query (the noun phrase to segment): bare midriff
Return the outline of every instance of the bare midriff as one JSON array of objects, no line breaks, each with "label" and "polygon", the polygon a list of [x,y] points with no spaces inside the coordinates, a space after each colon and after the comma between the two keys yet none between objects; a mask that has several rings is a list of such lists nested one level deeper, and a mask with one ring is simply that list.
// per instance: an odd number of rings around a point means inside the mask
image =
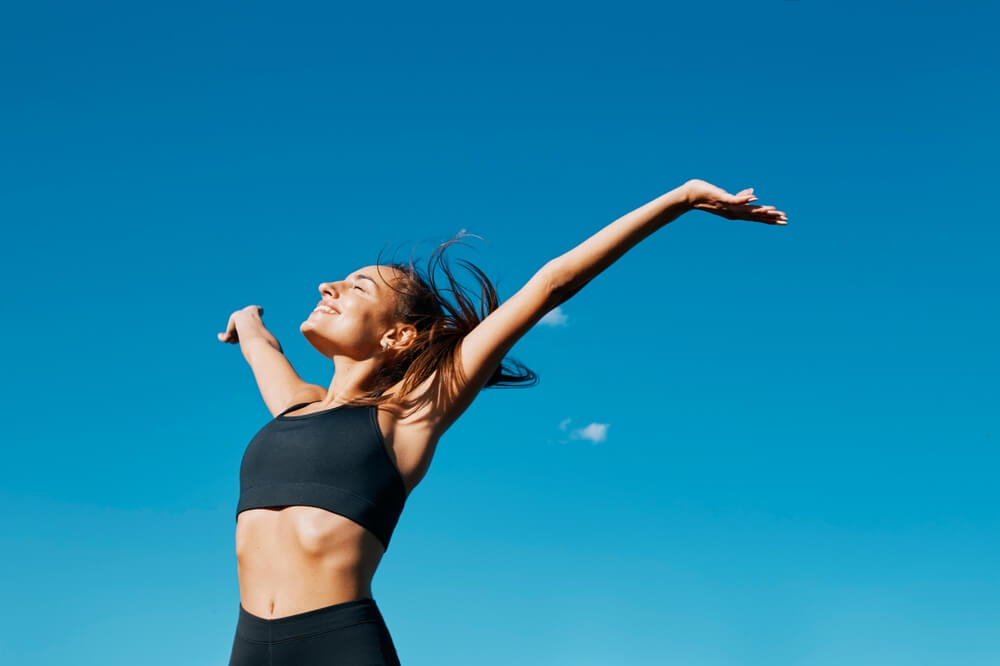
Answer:
[{"label": "bare midriff", "polygon": [[291,506],[275,509],[252,509],[238,514],[235,539],[241,604],[246,611],[259,617],[275,619],[353,600],[371,597],[371,581],[384,553],[383,545],[372,533],[346,517],[316,507]]}]

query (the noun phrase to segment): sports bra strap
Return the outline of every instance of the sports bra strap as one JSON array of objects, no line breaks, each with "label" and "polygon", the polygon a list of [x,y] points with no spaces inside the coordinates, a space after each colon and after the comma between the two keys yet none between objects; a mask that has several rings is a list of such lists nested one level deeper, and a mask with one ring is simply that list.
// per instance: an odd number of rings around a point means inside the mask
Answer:
[{"label": "sports bra strap", "polygon": [[[310,401],[306,402],[299,403],[288,408],[276,416],[283,416],[289,412],[306,405],[311,404],[319,401]],[[378,397],[382,396],[385,392],[384,388],[383,390],[374,393],[372,397]]]},{"label": "sports bra strap", "polygon": [[305,402],[296,404],[288,408],[279,414],[277,416],[282,416],[289,412],[306,405],[311,404],[316,401],[311,401],[309,402]]}]

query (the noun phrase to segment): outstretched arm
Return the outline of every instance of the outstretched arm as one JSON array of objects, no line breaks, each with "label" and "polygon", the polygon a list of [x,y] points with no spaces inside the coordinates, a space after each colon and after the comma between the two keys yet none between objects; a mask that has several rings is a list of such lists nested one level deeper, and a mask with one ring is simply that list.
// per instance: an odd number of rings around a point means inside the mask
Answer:
[{"label": "outstretched arm", "polygon": [[691,209],[703,210],[732,219],[741,219],[774,224],[786,224],[785,214],[771,206],[752,205],[756,200],[751,189],[732,195],[704,181],[692,180],[616,220],[572,249],[547,263],[515,294],[490,314],[464,337],[458,351],[458,361],[464,378],[454,386],[438,388],[438,431],[443,432],[471,403],[515,343],[548,312],[571,297],[596,276],[644,238]]},{"label": "outstretched arm", "polygon": [[783,225],[788,221],[785,214],[771,206],[751,206],[756,199],[750,188],[733,195],[702,180],[690,180],[683,185],[668,192],[616,220],[571,250],[549,262],[546,267],[550,272],[559,296],[557,304],[567,300],[595,277],[642,240],[689,210],[703,210],[732,219],[741,219]]},{"label": "outstretched arm", "polygon": [[273,415],[277,415],[296,402],[320,399],[325,393],[325,388],[311,384],[301,378],[284,355],[277,339],[266,329],[261,318],[264,309],[252,304],[231,314],[226,332],[218,333],[217,338],[222,342],[239,345],[247,362],[250,366],[266,406]]}]

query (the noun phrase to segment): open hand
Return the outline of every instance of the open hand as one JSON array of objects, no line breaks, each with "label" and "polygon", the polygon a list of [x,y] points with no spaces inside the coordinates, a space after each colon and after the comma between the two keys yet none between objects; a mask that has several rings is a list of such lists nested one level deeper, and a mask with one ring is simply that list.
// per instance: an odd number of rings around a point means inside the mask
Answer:
[{"label": "open hand", "polygon": [[787,225],[787,215],[773,206],[751,205],[758,199],[753,194],[753,187],[743,190],[734,195],[703,180],[691,179],[684,184],[688,202],[692,208],[709,212],[730,219],[739,219],[779,225]]}]

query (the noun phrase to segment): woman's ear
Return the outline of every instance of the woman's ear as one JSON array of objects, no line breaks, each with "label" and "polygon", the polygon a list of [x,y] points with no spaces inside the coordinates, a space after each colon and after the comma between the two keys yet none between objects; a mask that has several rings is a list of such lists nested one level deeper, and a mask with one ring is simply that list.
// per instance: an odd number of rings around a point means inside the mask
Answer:
[{"label": "woman's ear", "polygon": [[415,326],[409,324],[405,324],[401,327],[400,334],[399,344],[403,350],[408,349],[414,345],[418,336],[418,332]]},{"label": "woman's ear", "polygon": [[415,326],[408,324],[400,324],[385,333],[382,339],[381,346],[383,350],[393,349],[396,351],[404,351],[408,349],[416,342],[417,336],[417,330]]}]

